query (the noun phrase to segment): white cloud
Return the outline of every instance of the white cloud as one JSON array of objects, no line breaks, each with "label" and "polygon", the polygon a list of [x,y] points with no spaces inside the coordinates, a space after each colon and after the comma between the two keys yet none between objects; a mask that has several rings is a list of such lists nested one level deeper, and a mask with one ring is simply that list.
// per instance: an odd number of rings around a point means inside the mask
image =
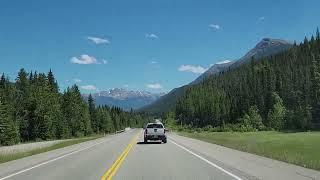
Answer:
[{"label": "white cloud", "polygon": [[87,36],[87,39],[92,41],[93,43],[98,44],[110,44],[110,41],[107,39],[96,37],[89,36],[88,38]]},{"label": "white cloud", "polygon": [[81,57],[73,57],[70,59],[71,63],[78,64],[99,64],[99,63],[95,57],[84,54],[84,55],[79,56]]},{"label": "white cloud", "polygon": [[216,24],[209,24],[209,27],[214,29],[217,30],[221,29],[220,25]]},{"label": "white cloud", "polygon": [[76,78],[72,80],[76,83],[78,83],[82,82],[82,80],[77,78]]},{"label": "white cloud", "polygon": [[186,72],[190,72],[198,74],[200,74],[204,73],[207,69],[201,66],[185,65],[181,65],[178,69],[179,71]]},{"label": "white cloud", "polygon": [[81,89],[88,90],[98,90],[96,89],[98,88],[93,85],[83,85],[85,86],[81,86],[80,85]]},{"label": "white cloud", "polygon": [[153,83],[155,84],[147,84],[146,86],[151,89],[161,89],[162,88],[161,84],[157,83]]},{"label": "white cloud", "polygon": [[265,17],[263,16],[261,17],[259,17],[259,21],[264,21],[265,19]]},{"label": "white cloud", "polygon": [[157,58],[152,57],[149,62],[151,64],[158,64]]},{"label": "white cloud", "polygon": [[108,61],[104,59],[102,61],[103,64],[108,64]]},{"label": "white cloud", "polygon": [[149,34],[148,33],[146,34],[145,35],[146,38],[155,39],[159,39],[159,37],[155,34],[151,34],[153,33]]},{"label": "white cloud", "polygon": [[223,61],[215,63],[217,64],[223,64],[231,62],[230,60],[225,60]]},{"label": "white cloud", "polygon": [[127,84],[123,85],[125,88],[128,88],[129,86],[130,85]]}]

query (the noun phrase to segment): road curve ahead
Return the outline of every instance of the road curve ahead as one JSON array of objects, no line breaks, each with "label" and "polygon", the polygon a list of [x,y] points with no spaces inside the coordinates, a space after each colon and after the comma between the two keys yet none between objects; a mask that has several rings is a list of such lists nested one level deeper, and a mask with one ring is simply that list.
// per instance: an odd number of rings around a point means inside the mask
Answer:
[{"label": "road curve ahead", "polygon": [[250,154],[188,138],[179,136],[174,134],[168,134],[169,140],[167,144],[155,143],[144,144],[142,131],[139,129],[118,134],[44,153],[5,163],[0,165],[0,180],[8,179],[27,180],[47,180],[66,179],[70,180],[111,179],[141,179],[145,180],[152,179],[203,179],[213,180],[220,179],[224,180],[235,179],[298,179],[320,179],[320,172]]}]

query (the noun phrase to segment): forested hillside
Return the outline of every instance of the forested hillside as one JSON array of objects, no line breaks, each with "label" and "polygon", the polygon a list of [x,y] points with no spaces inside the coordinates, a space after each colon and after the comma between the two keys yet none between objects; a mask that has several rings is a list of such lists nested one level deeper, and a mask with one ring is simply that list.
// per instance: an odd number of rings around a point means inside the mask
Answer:
[{"label": "forested hillside", "polygon": [[180,124],[195,127],[204,127],[209,125],[213,127],[226,127],[236,129],[249,130],[256,129],[260,130],[267,129],[290,129],[307,130],[315,128],[319,128],[320,118],[320,40],[319,31],[317,30],[315,39],[313,36],[309,39],[305,38],[304,42],[298,45],[295,44],[292,48],[282,53],[256,61],[253,58],[249,64],[244,64],[237,68],[228,70],[217,75],[212,76],[200,84],[190,87],[176,105],[176,117]]},{"label": "forested hillside", "polygon": [[178,100],[185,92],[188,88],[190,86],[186,85],[175,89],[174,89],[167,94],[164,95],[157,100],[150,104],[139,109],[138,111],[145,112],[152,114],[162,114],[166,112],[168,112],[174,108],[176,103]]},{"label": "forested hillside", "polygon": [[130,112],[124,112],[121,108],[102,106],[96,107],[91,96],[89,98],[89,102],[85,102],[82,98],[79,90],[76,85],[66,89],[62,94],[59,91],[58,85],[51,70],[48,74],[33,72],[28,73],[23,68],[19,72],[15,82],[10,82],[8,78],[3,74],[0,81],[0,145],[10,145],[20,142],[57,139],[75,137],[87,136],[93,134],[114,132],[128,126],[137,126],[141,127],[146,119],[146,116]]},{"label": "forested hillside", "polygon": [[220,73],[229,69],[234,69],[244,64],[249,64],[253,57],[257,62],[262,58],[268,57],[279,53],[284,51],[292,47],[292,43],[284,40],[278,39],[264,38],[259,42],[248,52],[242,57],[236,60],[231,61],[227,60],[217,63],[213,65],[196,79],[187,85],[174,89],[170,92],[164,96],[160,97],[159,99],[152,103],[140,109],[142,111],[148,112],[154,114],[158,114],[165,113],[169,111],[174,108],[176,103],[177,103],[178,99],[184,95],[186,90],[193,85],[199,84],[205,79],[213,75],[216,75]]}]

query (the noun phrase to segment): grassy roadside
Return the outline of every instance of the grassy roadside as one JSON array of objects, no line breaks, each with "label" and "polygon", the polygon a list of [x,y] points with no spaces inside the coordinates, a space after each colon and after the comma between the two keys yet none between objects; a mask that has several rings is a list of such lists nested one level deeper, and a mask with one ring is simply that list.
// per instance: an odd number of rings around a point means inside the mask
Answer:
[{"label": "grassy roadside", "polygon": [[308,132],[290,133],[286,133],[269,131],[267,132],[247,132],[243,133],[239,132],[201,132],[197,133],[183,132],[178,132],[178,134],[188,137],[197,139],[211,143],[218,144],[227,147],[251,153],[283,161],[301,166],[318,170],[320,170],[320,132]]},{"label": "grassy roadside", "polygon": [[96,139],[102,137],[100,134],[99,136],[85,137],[84,138],[72,139],[55,144],[47,147],[41,148],[36,149],[25,152],[21,152],[10,154],[0,154],[0,164],[6,162],[18,159],[29,156],[38,154],[49,151],[61,148],[72,145],[88,141]]}]

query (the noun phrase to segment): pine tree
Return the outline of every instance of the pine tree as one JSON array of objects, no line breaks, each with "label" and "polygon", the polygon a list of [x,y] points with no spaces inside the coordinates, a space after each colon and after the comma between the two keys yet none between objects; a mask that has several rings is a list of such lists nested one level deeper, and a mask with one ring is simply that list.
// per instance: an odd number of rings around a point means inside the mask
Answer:
[{"label": "pine tree", "polygon": [[17,96],[15,100],[16,118],[18,122],[19,127],[20,137],[22,141],[26,141],[30,140],[30,136],[31,132],[30,127],[30,123],[32,119],[32,111],[29,110],[33,108],[32,104],[29,99],[30,93],[29,85],[30,85],[28,78],[28,74],[23,68],[18,72],[18,76],[17,76],[15,85],[17,90]]},{"label": "pine tree", "polygon": [[262,121],[262,119],[259,113],[259,111],[257,107],[258,106],[252,106],[251,108],[250,106],[249,112],[250,124],[251,124],[253,128],[255,128],[259,130],[263,130],[265,127]]},{"label": "pine tree", "polygon": [[108,133],[114,132],[114,129],[112,125],[110,114],[107,108],[101,107],[100,106],[97,110],[97,114],[96,114],[98,122],[98,126],[99,132]]},{"label": "pine tree", "polygon": [[51,91],[56,92],[58,92],[58,85],[56,81],[52,71],[51,72],[51,68],[47,76],[49,84],[49,86],[51,90]]},{"label": "pine tree", "polygon": [[312,59],[311,77],[312,85],[312,91],[313,107],[313,111],[312,115],[313,119],[313,122],[320,125],[320,56],[319,54],[316,58],[313,54]]},{"label": "pine tree", "polygon": [[281,99],[277,93],[273,93],[272,96],[273,101],[274,103],[272,108],[269,112],[268,114],[269,126],[270,127],[275,129],[278,130],[282,129],[284,126],[284,122],[285,114],[286,110],[283,104],[283,100]]},{"label": "pine tree", "polygon": [[[236,119],[240,119],[240,123],[247,124],[246,120],[251,120],[249,115],[250,107],[257,105],[260,114],[265,125],[269,127],[273,127],[279,130],[285,127],[296,128],[305,130],[311,127],[310,122],[311,118],[314,125],[320,128],[320,105],[319,101],[320,95],[320,43],[319,30],[317,30],[316,36],[312,36],[309,41],[306,36],[304,41],[281,53],[269,57],[257,59],[248,63],[235,68],[230,68],[224,72],[214,75],[195,85],[190,86],[176,104],[176,115],[180,124],[196,127],[203,127],[207,125],[218,126],[239,123]],[[287,116],[284,124],[284,116],[288,112]],[[274,92],[281,99],[275,98]],[[243,117],[244,113],[248,118]],[[303,114],[304,119],[299,115]],[[312,117],[309,115],[312,111]],[[275,99],[278,101],[276,104]]]},{"label": "pine tree", "polygon": [[0,145],[11,145],[15,144],[18,140],[18,132],[12,118],[8,113],[9,112],[8,109],[7,105],[5,105],[0,99]]},{"label": "pine tree", "polygon": [[296,41],[294,40],[293,46],[296,47],[297,45]]},{"label": "pine tree", "polygon": [[32,82],[34,77],[33,76],[33,72],[31,71],[29,75],[29,82]]},{"label": "pine tree", "polygon": [[57,139],[61,139],[70,137],[71,136],[70,133],[68,126],[68,122],[67,124],[65,117],[63,116],[59,119],[58,120],[56,126],[55,132],[55,136]]},{"label": "pine tree", "polygon": [[90,134],[92,131],[89,108],[86,102],[83,101],[81,94],[77,85],[75,85],[65,91],[63,98],[64,98],[64,102],[62,108],[64,111],[64,115],[66,118],[66,122],[67,120],[69,128],[71,131],[71,135],[74,136],[78,137]]},{"label": "pine tree", "polygon": [[89,112],[90,114],[91,125],[94,132],[99,133],[99,126],[97,117],[95,107],[94,100],[91,94],[89,94],[88,99]]},{"label": "pine tree", "polygon": [[47,76],[43,73],[39,73],[37,78],[31,86],[31,92],[30,98],[33,103],[31,111],[33,115],[32,119],[32,123],[30,123],[30,127],[31,131],[32,139],[42,139],[44,140],[56,138],[57,125],[59,120],[62,116],[60,105],[59,95],[55,92],[53,92],[49,83]]},{"label": "pine tree", "polygon": [[[24,141],[32,141],[40,139],[44,140],[86,136],[92,134],[92,126],[94,126],[96,133],[110,133],[129,125],[134,126],[143,124],[143,117],[137,115],[133,112],[128,113],[117,107],[110,108],[106,106],[102,107],[95,107],[91,94],[88,102],[84,101],[79,89],[76,85],[69,88],[62,94],[58,92],[58,85],[51,70],[47,74],[34,72],[28,73],[22,68],[19,72],[15,82],[10,82],[8,78],[3,74],[0,79],[0,145],[10,145],[18,142],[19,140]],[[113,118],[115,121],[113,125]]]},{"label": "pine tree", "polygon": [[6,83],[6,79],[4,73],[3,73],[0,79],[0,89],[4,89],[5,83]]},{"label": "pine tree", "polygon": [[303,42],[306,47],[309,43],[308,39],[305,35],[305,37]]},{"label": "pine tree", "polygon": [[16,83],[17,89],[24,93],[25,92],[27,92],[27,89],[29,84],[27,76],[28,76],[27,72],[22,68],[18,73],[18,78],[17,76]]}]

